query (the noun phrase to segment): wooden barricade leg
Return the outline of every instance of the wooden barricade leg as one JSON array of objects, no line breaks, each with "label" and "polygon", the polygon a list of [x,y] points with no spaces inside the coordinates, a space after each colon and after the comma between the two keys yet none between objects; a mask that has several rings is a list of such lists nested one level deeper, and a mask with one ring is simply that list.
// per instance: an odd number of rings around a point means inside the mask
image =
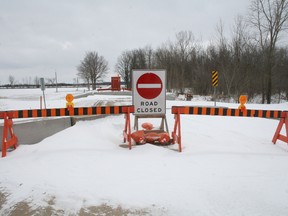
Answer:
[{"label": "wooden barricade leg", "polygon": [[[17,136],[14,134],[13,129],[13,123],[12,118],[10,119],[8,115],[5,112],[4,117],[4,125],[3,129],[2,144],[2,157],[5,157],[7,152],[7,149],[11,147],[14,147],[15,150],[17,148],[18,140]],[[9,140],[8,134],[10,134],[10,138]]]},{"label": "wooden barricade leg", "polygon": [[125,144],[127,140],[128,142],[128,146],[130,151],[132,147],[131,138],[131,130],[130,115],[130,108],[128,108],[128,110],[126,114],[125,115],[125,127],[123,133],[124,138],[124,142]]},{"label": "wooden barricade leg", "polygon": [[[288,112],[282,112],[281,115],[280,121],[276,130],[274,136],[272,140],[273,143],[276,144],[276,142],[278,139],[282,141],[287,143],[288,145]],[[283,126],[283,124],[285,124],[286,136],[285,136],[281,134],[281,130]]]},{"label": "wooden barricade leg", "polygon": [[174,125],[174,129],[172,133],[173,144],[177,143],[179,146],[179,152],[182,152],[181,136],[181,129],[180,118],[180,114],[178,113],[174,115],[175,122]]}]

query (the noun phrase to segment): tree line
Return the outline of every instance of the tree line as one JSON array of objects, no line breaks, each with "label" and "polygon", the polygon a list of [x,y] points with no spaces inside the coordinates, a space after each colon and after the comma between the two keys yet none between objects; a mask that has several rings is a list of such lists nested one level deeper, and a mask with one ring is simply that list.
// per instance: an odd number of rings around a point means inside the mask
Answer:
[{"label": "tree line", "polygon": [[[176,34],[174,40],[163,43],[162,45],[155,49],[149,46],[144,46],[141,48],[123,51],[117,60],[115,67],[115,72],[121,75],[122,81],[124,81],[127,88],[131,88],[132,72],[135,69],[165,69],[167,73],[167,86],[169,91],[173,91],[181,93],[188,91],[193,94],[207,95],[212,94],[212,71],[218,71],[219,77],[219,85],[217,88],[218,93],[226,97],[232,97],[237,98],[241,94],[246,94],[253,98],[256,95],[262,95],[262,103],[271,103],[271,98],[272,94],[283,94],[288,98],[288,54],[287,39],[288,21],[288,0],[252,0],[248,11],[248,15],[244,17],[238,16],[235,20],[231,33],[231,37],[225,38],[224,25],[221,20],[216,27],[215,38],[209,42],[204,42],[196,38],[192,31],[181,31]],[[77,67],[79,77],[93,89],[96,89],[96,83],[106,75],[108,71],[108,63],[106,59],[97,52],[87,52],[84,58]],[[39,77],[33,78],[29,77],[23,83],[39,85]],[[14,86],[16,83],[15,77],[9,76],[9,85]],[[46,78],[46,82],[52,85],[55,83],[55,78]]]},{"label": "tree line", "polygon": [[[16,76],[9,75],[8,78],[8,83],[10,84],[4,85],[3,86],[17,87],[15,86],[40,86],[40,77],[37,76],[33,77],[29,76],[22,79],[22,82],[18,82],[15,77]],[[56,79],[55,77],[53,78],[45,78],[45,83],[49,85],[56,85]]]},{"label": "tree line", "polygon": [[[167,73],[167,87],[169,91],[173,90],[179,92],[189,91],[193,94],[207,95],[212,93],[212,70],[218,71],[219,77],[219,85],[217,88],[219,93],[225,96],[238,98],[239,94],[247,94],[251,97],[261,94],[262,98],[262,103],[271,103],[271,98],[272,94],[276,94],[284,93],[288,100],[288,47],[280,43],[288,27],[287,23],[288,15],[288,0],[252,0],[249,9],[249,15],[244,18],[240,16],[236,18],[232,29],[230,38],[225,37],[224,30],[224,24],[220,21],[216,28],[215,40],[205,43],[196,39],[192,31],[181,31],[175,35],[175,40],[164,43],[155,50],[149,46],[125,51],[118,57],[115,68],[116,72],[120,74],[127,88],[131,88],[132,70],[137,69],[165,69]],[[96,80],[107,73],[108,69],[108,62],[96,52],[88,52],[78,68],[78,75],[85,80],[92,83],[93,90],[96,88]]]}]

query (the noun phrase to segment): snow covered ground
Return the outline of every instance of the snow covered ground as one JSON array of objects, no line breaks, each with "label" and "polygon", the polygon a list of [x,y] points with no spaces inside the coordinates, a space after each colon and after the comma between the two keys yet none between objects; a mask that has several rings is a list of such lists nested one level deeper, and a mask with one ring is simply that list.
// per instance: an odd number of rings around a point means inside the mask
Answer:
[{"label": "snow covered ground", "polygon": [[[35,145],[20,145],[18,149],[8,153],[6,158],[0,158],[0,189],[3,197],[0,201],[0,215],[8,215],[15,210],[17,204],[26,202],[31,210],[50,207],[53,215],[79,215],[90,208],[91,215],[113,215],[113,208],[115,215],[152,215],[185,216],[190,215],[203,216],[218,215],[284,216],[288,215],[288,145],[278,140],[275,146],[271,142],[279,120],[256,118],[204,116],[181,115],[183,153],[178,153],[176,145],[161,147],[148,144],[134,147],[130,150],[122,147],[123,141],[124,115],[119,115],[88,121],[81,121],[74,126],[47,138]],[[39,97],[43,94],[39,89],[13,90],[0,89],[0,110],[29,109],[39,109]],[[131,96],[111,95],[95,95],[74,99],[75,106],[91,106],[115,100],[116,105],[127,105],[132,103]],[[46,89],[47,108],[64,107],[66,94],[80,95],[84,93],[84,89],[60,89],[57,94],[54,89]],[[167,101],[167,119],[170,131],[174,128],[174,118],[171,112],[171,105],[214,106],[213,102],[203,101],[201,97],[194,97],[193,101]],[[268,109],[287,110],[287,103],[267,105],[247,103],[247,109]],[[91,206],[111,206],[110,213],[104,212],[92,214]],[[217,103],[218,106],[237,108],[239,104]],[[115,213],[119,206],[123,209],[119,214]],[[158,124],[155,118],[148,122]]]}]

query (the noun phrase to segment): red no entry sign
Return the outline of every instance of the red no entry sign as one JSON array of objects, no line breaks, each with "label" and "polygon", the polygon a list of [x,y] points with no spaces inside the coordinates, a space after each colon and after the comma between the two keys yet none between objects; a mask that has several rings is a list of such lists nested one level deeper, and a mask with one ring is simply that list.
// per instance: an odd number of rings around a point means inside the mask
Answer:
[{"label": "red no entry sign", "polygon": [[135,110],[135,114],[139,115],[146,114],[152,115],[165,114],[166,112],[166,70],[132,70],[132,88],[133,92],[132,94],[133,98],[133,103]]},{"label": "red no entry sign", "polygon": [[141,97],[145,98],[146,99],[153,99],[159,96],[162,91],[163,87],[162,81],[161,81],[160,77],[153,73],[146,73],[139,77],[138,81],[137,79],[136,87],[137,91]]}]

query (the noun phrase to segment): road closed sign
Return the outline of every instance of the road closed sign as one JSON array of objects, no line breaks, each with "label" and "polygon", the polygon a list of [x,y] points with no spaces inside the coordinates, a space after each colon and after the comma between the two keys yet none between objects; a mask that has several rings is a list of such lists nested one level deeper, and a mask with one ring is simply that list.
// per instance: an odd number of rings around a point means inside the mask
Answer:
[{"label": "road closed sign", "polygon": [[166,70],[132,70],[132,80],[133,100],[133,104],[135,108],[135,114],[165,114],[166,112]]}]

